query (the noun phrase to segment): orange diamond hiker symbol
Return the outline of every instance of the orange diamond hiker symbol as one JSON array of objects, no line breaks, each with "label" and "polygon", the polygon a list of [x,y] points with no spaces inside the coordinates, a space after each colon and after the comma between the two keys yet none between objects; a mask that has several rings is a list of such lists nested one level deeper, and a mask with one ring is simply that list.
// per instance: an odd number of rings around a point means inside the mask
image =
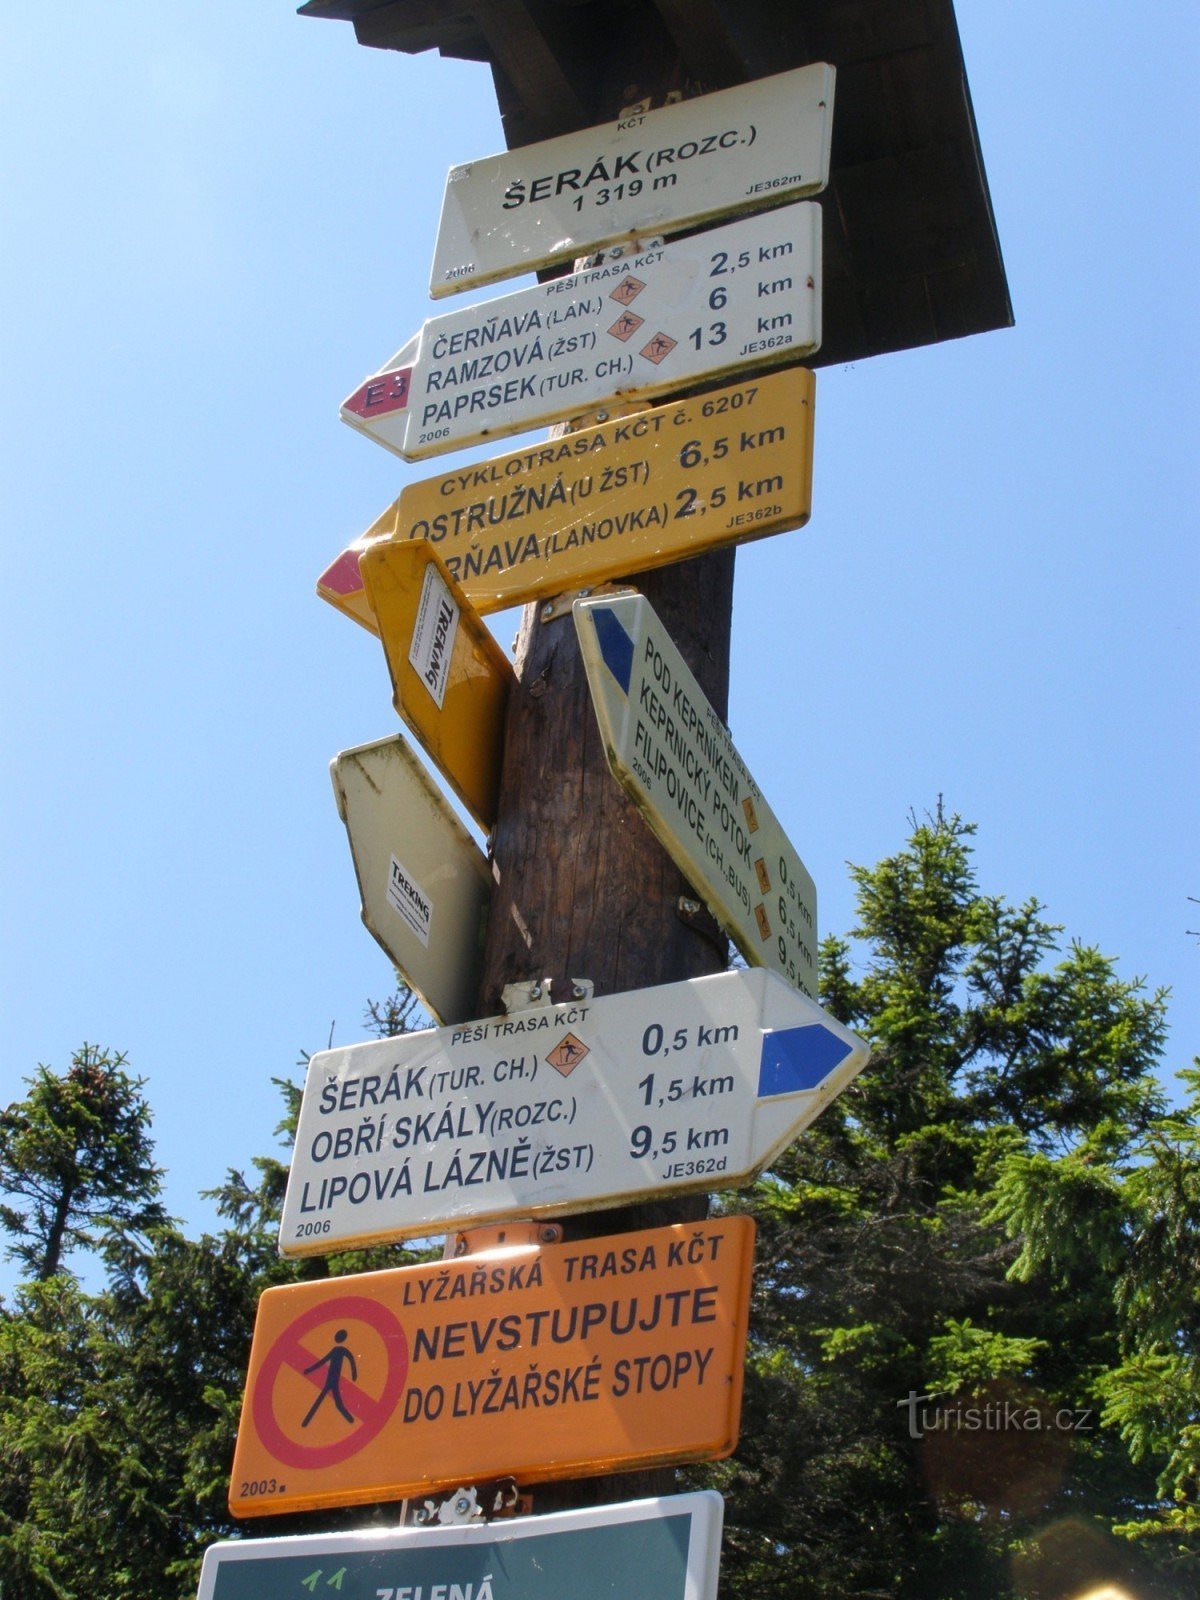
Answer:
[{"label": "orange diamond hiker symbol", "polygon": [[546,1059],[562,1076],[567,1077],[581,1062],[589,1052],[589,1048],[572,1033],[568,1032],[564,1037],[547,1055]]},{"label": "orange diamond hiker symbol", "polygon": [[629,277],[622,280],[610,294],[610,298],[624,305],[628,305],[646,287],[645,282],[634,277]]}]

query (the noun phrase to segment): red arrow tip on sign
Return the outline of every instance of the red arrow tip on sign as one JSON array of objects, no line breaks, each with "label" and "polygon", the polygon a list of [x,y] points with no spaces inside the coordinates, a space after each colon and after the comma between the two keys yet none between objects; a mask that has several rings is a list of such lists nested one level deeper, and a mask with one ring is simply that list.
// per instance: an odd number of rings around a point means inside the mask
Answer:
[{"label": "red arrow tip on sign", "polygon": [[352,548],[343,552],[337,559],[318,579],[318,589],[341,595],[355,593],[362,589],[363,585],[359,569],[359,551]]},{"label": "red arrow tip on sign", "polygon": [[378,374],[366,381],[355,393],[344,402],[341,409],[363,418],[369,418],[405,409],[408,403],[412,366]]}]

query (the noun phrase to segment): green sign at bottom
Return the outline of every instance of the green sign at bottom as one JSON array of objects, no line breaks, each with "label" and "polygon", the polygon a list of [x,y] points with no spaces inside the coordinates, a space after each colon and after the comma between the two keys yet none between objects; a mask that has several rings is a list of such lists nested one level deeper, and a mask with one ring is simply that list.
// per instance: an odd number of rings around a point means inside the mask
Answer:
[{"label": "green sign at bottom", "polygon": [[228,1542],[211,1547],[205,1555],[198,1600],[413,1600],[564,1600],[611,1600],[615,1596],[653,1595],[656,1600],[716,1600],[723,1503],[720,1495],[710,1491],[536,1517],[446,1527],[375,1529],[351,1533]]}]

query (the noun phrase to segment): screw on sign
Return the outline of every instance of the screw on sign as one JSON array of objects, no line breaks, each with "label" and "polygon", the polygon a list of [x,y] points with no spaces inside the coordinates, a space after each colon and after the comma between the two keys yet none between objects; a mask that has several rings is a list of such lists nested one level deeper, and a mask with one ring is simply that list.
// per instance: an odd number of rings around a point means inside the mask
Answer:
[{"label": "screw on sign", "polygon": [[[386,1426],[404,1389],[409,1361],[407,1337],[398,1319],[378,1301],[348,1294],[309,1308],[284,1328],[264,1357],[253,1392],[252,1409],[257,1432],[280,1465],[317,1470],[345,1462],[372,1441]],[[284,1482],[246,1480],[233,1486],[240,1500],[287,1490]]]}]

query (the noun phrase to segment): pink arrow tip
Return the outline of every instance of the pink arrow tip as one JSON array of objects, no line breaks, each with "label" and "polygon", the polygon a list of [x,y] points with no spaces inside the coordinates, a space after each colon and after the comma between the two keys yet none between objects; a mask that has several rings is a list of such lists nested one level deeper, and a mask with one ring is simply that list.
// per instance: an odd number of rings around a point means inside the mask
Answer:
[{"label": "pink arrow tip", "polygon": [[359,551],[352,548],[347,550],[318,578],[318,591],[325,591],[341,596],[361,591],[363,585],[359,569]]},{"label": "pink arrow tip", "polygon": [[410,391],[412,366],[378,374],[368,380],[343,403],[342,409],[365,419],[405,409],[407,405]]}]

